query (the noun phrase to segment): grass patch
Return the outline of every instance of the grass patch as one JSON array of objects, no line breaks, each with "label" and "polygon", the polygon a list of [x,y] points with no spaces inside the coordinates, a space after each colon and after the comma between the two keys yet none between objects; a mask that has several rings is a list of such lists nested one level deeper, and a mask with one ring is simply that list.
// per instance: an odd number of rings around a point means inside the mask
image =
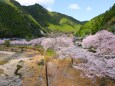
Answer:
[{"label": "grass patch", "polygon": [[0,65],[4,65],[5,64],[9,62],[7,61],[0,61]]},{"label": "grass patch", "polygon": [[4,74],[4,70],[2,69],[0,69],[0,75],[3,74]]},{"label": "grass patch", "polygon": [[39,63],[38,61],[38,65],[44,65],[44,60],[42,59]]},{"label": "grass patch", "polygon": [[54,56],[55,55],[55,51],[53,49],[49,48],[46,50],[46,55],[49,56]]},{"label": "grass patch", "polygon": [[96,49],[91,47],[88,51],[91,52],[96,53]]}]

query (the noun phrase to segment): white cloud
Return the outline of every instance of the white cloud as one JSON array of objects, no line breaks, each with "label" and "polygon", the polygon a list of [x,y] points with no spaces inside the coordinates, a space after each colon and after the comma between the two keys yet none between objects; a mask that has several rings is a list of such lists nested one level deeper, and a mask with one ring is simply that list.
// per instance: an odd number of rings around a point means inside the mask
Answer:
[{"label": "white cloud", "polygon": [[53,10],[49,7],[45,8],[49,11],[51,11]]},{"label": "white cloud", "polygon": [[28,6],[26,5],[32,5],[36,3],[43,5],[47,5],[46,6],[53,4],[55,1],[56,0],[15,0],[17,1],[21,4],[24,5]]},{"label": "white cloud", "polygon": [[87,11],[91,11],[93,9],[91,7],[87,7],[86,9]]},{"label": "white cloud", "polygon": [[72,4],[68,7],[71,9],[76,9],[74,10],[81,9],[78,4]]}]

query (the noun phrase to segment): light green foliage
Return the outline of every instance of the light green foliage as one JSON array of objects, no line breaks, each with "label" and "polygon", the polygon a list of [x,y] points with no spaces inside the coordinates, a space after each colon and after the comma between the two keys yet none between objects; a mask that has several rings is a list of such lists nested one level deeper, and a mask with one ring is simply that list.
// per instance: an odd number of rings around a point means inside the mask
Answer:
[{"label": "light green foliage", "polygon": [[109,10],[102,14],[92,19],[80,28],[80,31],[76,33],[76,35],[83,36],[85,36],[89,34],[94,34],[99,31],[103,29],[106,29],[114,33],[115,33],[114,26],[115,28],[115,3],[112,8],[109,9]]},{"label": "light green foliage", "polygon": [[49,56],[54,56],[55,55],[55,51],[52,49],[48,48],[46,51],[46,55]]},{"label": "light green foliage", "polygon": [[52,31],[58,31],[66,33],[69,33],[74,32],[74,33],[78,31],[79,31],[79,30],[81,26],[81,24],[73,24],[75,25],[64,24],[60,23],[62,24],[60,25],[49,24],[48,30],[49,29]]},{"label": "light green foliage", "polygon": [[66,18],[62,18],[60,21],[60,25],[66,24],[70,25],[74,25],[74,22],[70,21]]}]

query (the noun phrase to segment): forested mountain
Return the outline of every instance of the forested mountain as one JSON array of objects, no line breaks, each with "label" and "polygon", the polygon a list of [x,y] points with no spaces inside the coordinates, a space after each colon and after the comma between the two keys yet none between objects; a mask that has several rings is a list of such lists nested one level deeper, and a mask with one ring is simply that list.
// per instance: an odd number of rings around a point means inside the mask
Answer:
[{"label": "forested mountain", "polygon": [[82,23],[80,21],[76,20],[75,19],[71,17],[60,13],[54,12],[50,12],[44,8],[40,5],[38,4],[34,4],[36,5],[27,6],[23,6],[24,9],[31,14],[36,21],[41,25],[48,30],[53,31],[69,32],[76,32],[80,27]]},{"label": "forested mountain", "polygon": [[33,36],[42,36],[43,34],[41,32],[43,29],[41,25],[37,22],[36,21],[33,17],[21,8],[20,4],[15,5],[13,0],[0,0],[0,37],[18,37]]},{"label": "forested mountain", "polygon": [[109,10],[102,14],[101,14],[98,16],[92,19],[81,27],[79,32],[76,33],[76,35],[83,36],[90,34],[94,34],[99,31],[103,29],[109,30],[110,31],[114,33],[115,33],[115,3]]},{"label": "forested mountain", "polygon": [[59,13],[54,12],[50,12],[41,6],[42,5],[37,4],[29,6],[21,6],[17,1],[13,0],[0,0],[0,37],[38,37],[46,35],[48,33],[53,32],[57,32],[57,31],[66,33],[71,32],[77,32],[83,23],[69,16]]}]

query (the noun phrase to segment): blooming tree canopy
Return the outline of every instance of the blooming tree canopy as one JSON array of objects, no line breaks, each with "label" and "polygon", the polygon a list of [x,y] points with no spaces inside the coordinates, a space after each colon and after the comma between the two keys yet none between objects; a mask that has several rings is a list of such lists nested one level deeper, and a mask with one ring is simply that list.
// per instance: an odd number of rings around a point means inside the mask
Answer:
[{"label": "blooming tree canopy", "polygon": [[15,40],[10,42],[11,45],[29,45],[29,42],[24,39],[22,40]]},{"label": "blooming tree canopy", "polygon": [[107,30],[103,30],[98,32],[94,35],[90,35],[84,39],[83,38],[82,44],[83,48],[88,48],[88,49],[92,47],[93,48],[95,48],[98,53],[102,54],[106,54],[115,55],[115,35],[112,33],[107,31]]}]

